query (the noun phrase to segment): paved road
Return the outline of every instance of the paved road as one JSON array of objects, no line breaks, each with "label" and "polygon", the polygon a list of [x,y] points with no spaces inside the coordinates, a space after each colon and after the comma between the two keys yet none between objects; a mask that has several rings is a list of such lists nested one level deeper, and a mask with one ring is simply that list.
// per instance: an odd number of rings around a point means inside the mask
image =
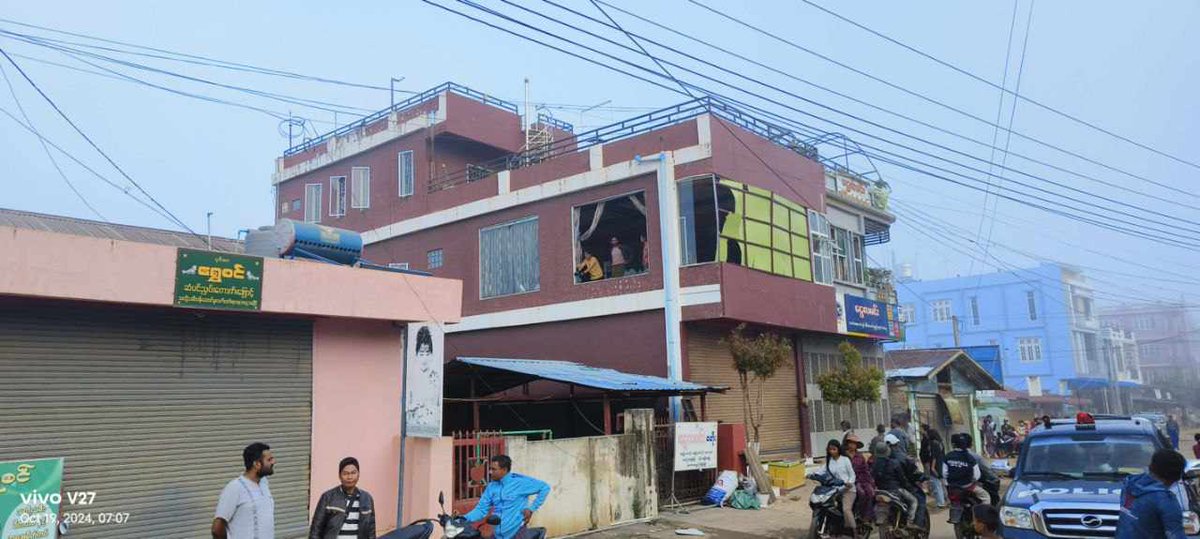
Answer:
[{"label": "paved road", "polygon": [[[810,488],[801,488],[790,496],[767,509],[758,511],[742,511],[726,508],[693,508],[686,513],[665,512],[655,522],[620,527],[588,535],[588,539],[595,538],[609,539],[623,538],[660,539],[677,536],[674,530],[684,528],[697,528],[706,533],[705,537],[721,539],[744,539],[753,538],[792,539],[806,536],[811,518],[811,512],[807,503]],[[933,525],[931,539],[954,539],[953,530],[946,521],[946,511],[935,509],[931,516]]]}]

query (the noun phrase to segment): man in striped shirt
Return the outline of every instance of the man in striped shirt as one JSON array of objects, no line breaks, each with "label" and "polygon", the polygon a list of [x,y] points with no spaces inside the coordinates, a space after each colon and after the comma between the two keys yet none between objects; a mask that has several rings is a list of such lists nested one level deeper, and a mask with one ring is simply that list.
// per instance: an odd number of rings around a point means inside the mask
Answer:
[{"label": "man in striped shirt", "polygon": [[324,493],[317,504],[309,534],[309,539],[343,539],[347,538],[376,539],[375,519],[373,500],[369,493],[357,487],[359,476],[359,462],[353,457],[345,457],[339,464],[340,485]]}]

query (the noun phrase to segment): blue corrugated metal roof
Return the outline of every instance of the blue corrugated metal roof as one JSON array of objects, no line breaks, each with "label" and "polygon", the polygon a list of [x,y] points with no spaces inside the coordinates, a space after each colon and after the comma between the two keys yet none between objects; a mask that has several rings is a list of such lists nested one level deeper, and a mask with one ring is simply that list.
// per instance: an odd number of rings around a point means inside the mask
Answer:
[{"label": "blue corrugated metal roof", "polygon": [[565,361],[460,357],[456,361],[474,366],[501,370],[547,380],[608,391],[676,393],[686,392],[695,393],[714,391],[722,391],[728,388],[709,386],[683,381],[675,381],[659,377],[627,373],[606,368],[602,368]]},{"label": "blue corrugated metal roof", "polygon": [[1003,372],[1003,362],[999,345],[983,345],[979,346],[965,346],[961,348],[965,352],[998,381],[1003,383],[1004,379]]}]

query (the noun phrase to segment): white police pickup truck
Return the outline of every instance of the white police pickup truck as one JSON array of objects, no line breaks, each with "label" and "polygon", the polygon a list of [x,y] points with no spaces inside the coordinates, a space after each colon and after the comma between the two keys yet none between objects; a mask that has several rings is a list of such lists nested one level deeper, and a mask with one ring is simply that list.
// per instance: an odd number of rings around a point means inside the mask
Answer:
[{"label": "white police pickup truck", "polygon": [[[1081,413],[1075,420],[1053,420],[1050,429],[1040,426],[1030,433],[1022,445],[1016,466],[1011,472],[1013,482],[1003,497],[1001,509],[1002,536],[1008,539],[1114,537],[1118,523],[1122,482],[1127,475],[1145,472],[1155,451],[1166,446],[1166,442],[1153,424],[1145,418],[1097,416]],[[1183,509],[1185,534],[1200,537],[1200,502],[1181,481],[1173,487]]]}]

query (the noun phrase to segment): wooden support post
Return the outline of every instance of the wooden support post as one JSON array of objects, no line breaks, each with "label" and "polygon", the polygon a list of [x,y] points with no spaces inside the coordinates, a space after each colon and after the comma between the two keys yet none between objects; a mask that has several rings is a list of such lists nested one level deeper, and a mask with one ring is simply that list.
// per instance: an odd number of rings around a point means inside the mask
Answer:
[{"label": "wooden support post", "polygon": [[604,435],[612,435],[612,419],[613,419],[610,400],[606,392],[603,401],[604,425]]},{"label": "wooden support post", "polygon": [[[480,404],[478,400],[472,400],[472,407],[473,429],[477,434],[480,430]],[[471,380],[470,394],[472,399],[477,399],[476,388],[476,383],[475,378]]]},{"label": "wooden support post", "polygon": [[706,393],[701,393],[700,398],[700,406],[701,410],[700,411],[701,421],[707,421]]}]

